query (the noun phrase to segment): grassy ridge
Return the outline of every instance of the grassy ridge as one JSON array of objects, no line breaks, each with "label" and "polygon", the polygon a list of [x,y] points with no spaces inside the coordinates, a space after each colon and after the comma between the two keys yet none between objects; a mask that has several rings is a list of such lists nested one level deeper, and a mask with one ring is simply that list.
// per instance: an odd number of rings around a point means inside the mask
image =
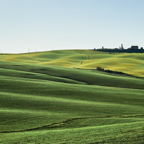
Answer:
[{"label": "grassy ridge", "polygon": [[[144,140],[144,91],[144,79],[117,75],[112,75],[94,70],[75,69],[78,67],[83,67],[86,62],[97,57],[102,63],[104,55],[106,59],[112,58],[111,54],[103,53],[94,54],[92,51],[53,51],[51,52],[45,52],[28,54],[12,55],[1,55],[0,68],[0,143],[94,143],[98,142],[103,143],[142,143]],[[142,57],[138,54],[135,58],[142,61]],[[123,57],[129,57],[128,55],[124,54]],[[121,54],[115,54],[117,58]],[[75,68],[68,68],[66,67],[75,67]]]},{"label": "grassy ridge", "polygon": [[[8,135],[6,134],[2,134],[2,137],[0,142],[5,143],[13,143],[17,142],[22,143],[67,143],[93,143],[119,143],[119,144],[123,143],[127,144],[128,143],[143,143],[143,136],[144,130],[143,128],[144,122],[135,122],[133,123],[117,124],[102,126],[85,127],[81,128],[76,128],[57,130],[50,130],[36,131],[28,132],[16,133],[12,133]],[[4,139],[5,141],[5,142],[3,141]],[[6,141],[5,139],[6,137]]]},{"label": "grassy ridge", "polygon": [[89,50],[60,50],[62,51],[57,51],[41,52],[37,53],[19,54],[12,54],[14,55],[4,54],[0,55],[0,60],[2,61],[28,63],[44,65],[51,65],[67,67],[73,68],[73,67],[77,68],[92,69],[96,69],[96,67],[101,67],[107,69],[109,69],[115,71],[122,71],[122,72],[137,76],[143,77],[144,75],[144,67],[143,69],[144,61],[144,54],[142,53],[114,53],[100,52]]},{"label": "grassy ridge", "polygon": [[11,76],[16,77],[29,78],[38,79],[55,81],[59,82],[74,83],[96,85],[106,86],[113,87],[133,88],[136,89],[144,89],[144,79],[139,79],[131,77],[125,77],[117,75],[110,75],[105,73],[99,72],[95,70],[94,71],[90,70],[86,70],[72,69],[61,67],[50,66],[34,65],[23,64],[13,63],[1,62],[0,65],[1,69],[0,72],[1,76]]}]

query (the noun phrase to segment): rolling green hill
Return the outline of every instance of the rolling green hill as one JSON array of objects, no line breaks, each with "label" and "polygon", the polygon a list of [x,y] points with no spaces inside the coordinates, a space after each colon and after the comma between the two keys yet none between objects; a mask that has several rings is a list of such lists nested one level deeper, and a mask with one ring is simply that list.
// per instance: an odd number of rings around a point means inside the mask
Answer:
[{"label": "rolling green hill", "polygon": [[144,66],[143,68],[144,62],[144,53],[115,53],[101,52],[89,50],[60,50],[58,51],[39,52],[35,53],[17,54],[2,54],[0,55],[0,59],[1,61],[14,62],[28,63],[35,64],[46,65],[61,66],[71,68],[94,69],[96,69],[96,67],[100,67],[116,71],[119,71],[133,75],[141,77],[144,77]]},{"label": "rolling green hill", "polygon": [[87,50],[68,50],[64,51],[58,51],[42,52],[23,54],[4,54],[0,55],[0,143],[6,144],[25,143],[75,143],[73,144],[82,143],[90,144],[101,143],[144,143],[144,79],[123,75],[113,74],[97,71],[96,69],[97,65],[106,69],[116,70],[142,77],[144,72],[143,66],[144,60],[143,54],[129,54],[125,53],[121,54],[117,53],[112,54]]}]

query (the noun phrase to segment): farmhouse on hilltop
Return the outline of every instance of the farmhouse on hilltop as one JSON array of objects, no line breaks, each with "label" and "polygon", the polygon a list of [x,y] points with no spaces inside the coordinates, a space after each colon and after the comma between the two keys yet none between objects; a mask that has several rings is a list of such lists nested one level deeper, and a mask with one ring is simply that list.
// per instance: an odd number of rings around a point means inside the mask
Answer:
[{"label": "farmhouse on hilltop", "polygon": [[128,49],[134,50],[138,50],[139,47],[137,46],[130,46],[132,47]]}]

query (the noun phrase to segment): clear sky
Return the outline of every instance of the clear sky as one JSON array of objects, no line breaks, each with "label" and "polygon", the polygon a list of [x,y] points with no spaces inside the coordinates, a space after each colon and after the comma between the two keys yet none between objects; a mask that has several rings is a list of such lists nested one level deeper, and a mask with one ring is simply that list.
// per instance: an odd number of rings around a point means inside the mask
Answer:
[{"label": "clear sky", "polygon": [[122,43],[126,49],[132,45],[137,45],[144,48],[144,0],[0,0],[0,52],[17,53],[26,52],[31,51],[29,52],[39,51],[43,51],[61,49],[77,49],[86,48],[86,49],[102,47],[102,46],[112,48],[119,47]]}]

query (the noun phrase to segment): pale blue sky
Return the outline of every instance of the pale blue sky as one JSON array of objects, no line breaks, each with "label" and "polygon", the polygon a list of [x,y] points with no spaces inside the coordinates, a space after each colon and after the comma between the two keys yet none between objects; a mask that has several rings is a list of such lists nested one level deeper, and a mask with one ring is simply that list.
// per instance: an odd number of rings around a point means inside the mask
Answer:
[{"label": "pale blue sky", "polygon": [[138,45],[144,47],[144,0],[0,0],[0,52],[19,53],[28,51],[29,48],[30,52],[37,51],[43,51],[61,49],[75,49],[86,48],[86,49],[102,47],[119,47],[122,43],[126,49],[132,45]]}]

